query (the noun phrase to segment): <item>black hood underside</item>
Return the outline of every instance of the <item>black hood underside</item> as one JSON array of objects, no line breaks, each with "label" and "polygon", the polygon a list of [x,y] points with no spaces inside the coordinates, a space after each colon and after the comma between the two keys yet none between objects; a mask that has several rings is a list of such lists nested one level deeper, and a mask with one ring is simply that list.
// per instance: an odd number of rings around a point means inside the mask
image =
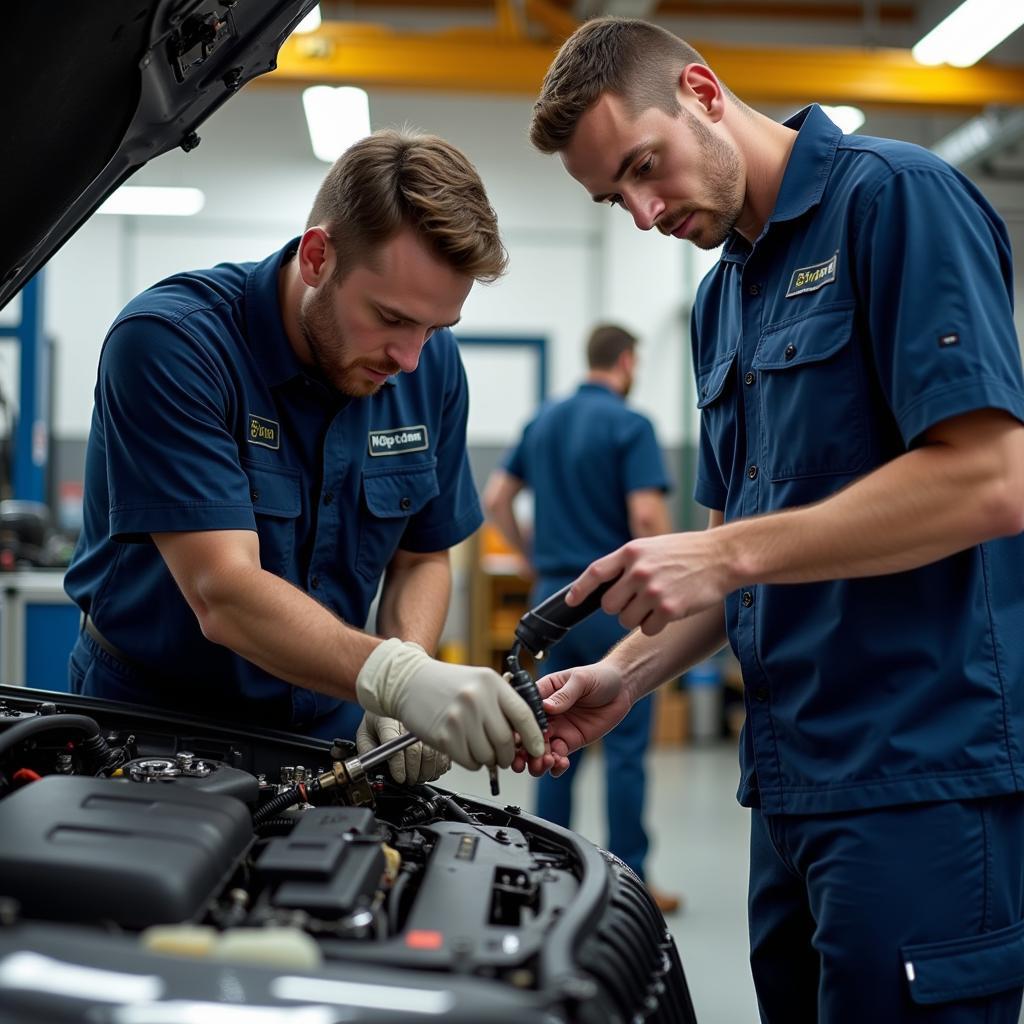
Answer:
[{"label": "black hood underside", "polygon": [[190,150],[197,142],[195,128],[245,83],[274,67],[279,47],[316,0],[55,0],[49,3],[7,5],[0,43],[0,96],[5,97],[1,131],[4,213],[0,244],[0,309],[120,184],[153,157],[181,145]]}]

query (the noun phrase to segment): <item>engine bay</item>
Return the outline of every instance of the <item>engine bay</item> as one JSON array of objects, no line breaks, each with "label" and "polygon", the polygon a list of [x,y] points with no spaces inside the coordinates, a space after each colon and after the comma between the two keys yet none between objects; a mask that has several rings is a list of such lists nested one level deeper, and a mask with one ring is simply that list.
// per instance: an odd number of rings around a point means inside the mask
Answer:
[{"label": "engine bay", "polygon": [[[526,1011],[551,1021],[693,1021],[693,1012],[674,941],[642,884],[624,865],[577,835],[508,807],[455,795],[435,785],[396,785],[384,770],[348,780],[354,747],[263,730],[241,730],[103,701],[0,686],[0,1005],[23,1014],[14,1020],[187,1021],[183,1004],[231,1003],[295,1013],[317,1007],[317,1021],[422,1019],[425,1013],[451,1020],[520,1020]],[[151,979],[151,991],[140,1001],[139,978]],[[147,1018],[138,1007],[161,1008]]]}]

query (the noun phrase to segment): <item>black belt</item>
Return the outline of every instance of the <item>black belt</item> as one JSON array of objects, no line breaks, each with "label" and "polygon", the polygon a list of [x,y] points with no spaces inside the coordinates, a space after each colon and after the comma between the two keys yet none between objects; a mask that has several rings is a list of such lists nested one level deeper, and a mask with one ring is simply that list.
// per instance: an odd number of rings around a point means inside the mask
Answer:
[{"label": "black belt", "polygon": [[89,615],[84,615],[83,629],[98,645],[104,651],[125,665],[143,671],[152,672],[147,666],[130,656],[108,640],[98,629]]}]

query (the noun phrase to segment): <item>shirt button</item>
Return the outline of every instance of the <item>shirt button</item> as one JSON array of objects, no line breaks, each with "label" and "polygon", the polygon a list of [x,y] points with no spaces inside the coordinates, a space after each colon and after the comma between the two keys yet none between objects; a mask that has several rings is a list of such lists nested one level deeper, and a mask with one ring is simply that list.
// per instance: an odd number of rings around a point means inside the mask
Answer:
[{"label": "shirt button", "polygon": [[757,702],[764,702],[768,700],[769,694],[767,687],[758,687],[754,692],[754,697]]},{"label": "shirt button", "polygon": [[313,575],[310,580],[310,585],[311,589],[318,589],[320,581],[318,575]]},{"label": "shirt button", "polygon": [[750,480],[755,480],[758,475],[758,467],[755,465],[751,465],[747,471],[747,475]]},{"label": "shirt button", "polygon": [[752,385],[755,380],[755,374],[751,371],[747,371],[744,377],[744,383],[747,385]]},{"label": "shirt button", "polygon": [[255,488],[251,490],[251,501],[255,502],[259,501],[260,497],[260,492]]},{"label": "shirt button", "polygon": [[402,511],[406,511],[410,509],[412,504],[411,499],[407,496],[403,496],[399,502],[399,506]]},{"label": "shirt button", "polygon": [[761,290],[761,285],[754,283],[756,284],[751,284],[748,288],[748,294],[755,297],[759,295]]},{"label": "shirt button", "polygon": [[753,597],[752,593],[748,591],[744,591],[741,596],[741,600],[744,607],[750,607],[753,603]]},{"label": "shirt button", "polygon": [[796,351],[796,347],[792,344],[788,344],[784,351],[784,357],[786,360],[790,360],[795,357]]},{"label": "shirt button", "polygon": [[326,492],[323,498],[324,505],[330,505],[333,500],[333,494],[330,492]]}]

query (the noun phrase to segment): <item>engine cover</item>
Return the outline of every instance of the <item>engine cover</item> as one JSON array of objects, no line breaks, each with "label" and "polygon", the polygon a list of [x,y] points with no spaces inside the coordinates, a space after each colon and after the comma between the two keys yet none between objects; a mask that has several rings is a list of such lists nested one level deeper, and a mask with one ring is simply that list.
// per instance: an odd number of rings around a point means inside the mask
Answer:
[{"label": "engine cover", "polygon": [[173,786],[142,786],[121,781],[87,777],[53,775],[24,786],[0,802],[0,895],[16,899],[27,916],[59,920],[93,921],[106,919],[131,928],[188,920],[197,914],[238,862],[252,839],[251,817],[245,805],[234,798]]}]

